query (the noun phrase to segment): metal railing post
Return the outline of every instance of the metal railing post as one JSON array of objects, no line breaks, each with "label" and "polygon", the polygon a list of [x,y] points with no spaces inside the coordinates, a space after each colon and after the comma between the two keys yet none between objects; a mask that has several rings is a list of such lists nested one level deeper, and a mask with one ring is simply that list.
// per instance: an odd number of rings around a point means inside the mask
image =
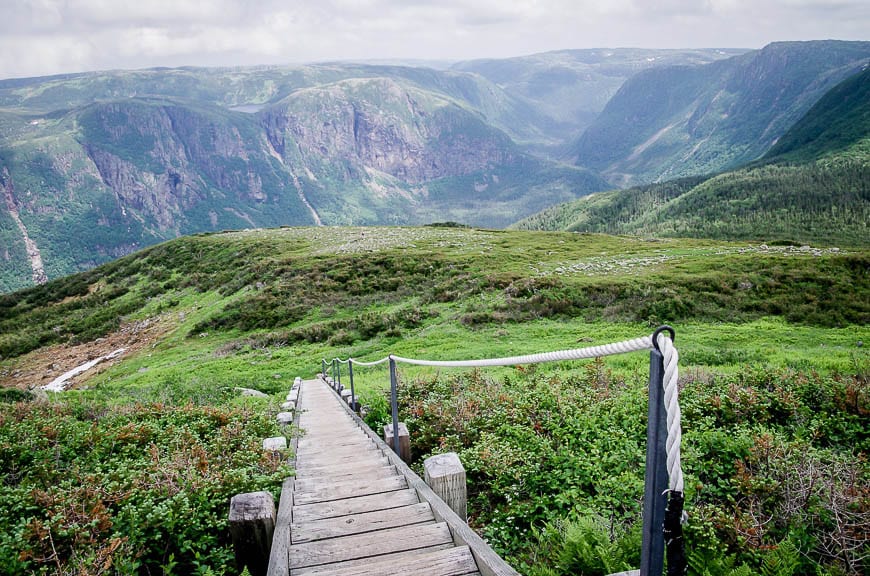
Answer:
[{"label": "metal railing post", "polygon": [[322,369],[321,373],[325,379],[326,375],[327,377],[326,363],[325,359],[322,359]]},{"label": "metal railing post", "polygon": [[338,359],[336,359],[337,374],[336,385],[336,389],[340,391],[341,389],[341,369],[340,371],[341,361]]},{"label": "metal railing post", "polygon": [[332,371],[333,387],[334,387],[336,380],[336,360],[335,357],[332,361]]},{"label": "metal railing post", "polygon": [[391,387],[391,401],[392,419],[393,441],[393,449],[396,454],[400,454],[399,434],[398,423],[399,423],[398,416],[397,382],[397,376],[396,363],[391,354],[389,360]]},{"label": "metal railing post", "polygon": [[355,412],[357,412],[355,396],[354,382],[353,369],[353,360],[349,356],[348,363],[348,371],[350,383],[351,397],[351,409]]},{"label": "metal railing post", "polygon": [[[664,516],[667,503],[668,482],[666,446],[667,437],[666,416],[663,385],[664,369],[663,355],[656,346],[650,353],[650,366],[649,395],[645,483],[642,524],[642,548],[640,576],[661,576],[663,571],[664,553],[664,537],[663,530]],[[654,341],[658,334],[657,330]]]}]

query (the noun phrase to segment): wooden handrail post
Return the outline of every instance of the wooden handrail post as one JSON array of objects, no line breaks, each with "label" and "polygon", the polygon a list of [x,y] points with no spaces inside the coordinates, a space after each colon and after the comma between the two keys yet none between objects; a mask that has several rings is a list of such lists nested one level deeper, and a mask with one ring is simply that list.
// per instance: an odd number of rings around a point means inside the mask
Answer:
[{"label": "wooden handrail post", "polygon": [[237,568],[242,571],[246,567],[253,576],[264,576],[267,572],[276,518],[276,513],[273,496],[268,492],[253,492],[233,496],[230,503],[229,522]]},{"label": "wooden handrail post", "polygon": [[359,413],[359,409],[356,400],[354,384],[353,366],[353,362],[352,358],[348,358],[348,371],[350,383],[351,399],[351,408],[355,413]]},{"label": "wooden handrail post", "polygon": [[427,485],[463,520],[467,522],[467,497],[466,472],[458,456],[454,451],[427,458],[424,462],[424,479]]}]

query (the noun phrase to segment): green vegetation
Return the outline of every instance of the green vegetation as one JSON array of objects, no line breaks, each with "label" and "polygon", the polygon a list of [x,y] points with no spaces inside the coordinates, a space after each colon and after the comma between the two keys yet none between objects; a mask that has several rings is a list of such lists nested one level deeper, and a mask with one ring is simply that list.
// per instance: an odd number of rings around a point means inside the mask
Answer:
[{"label": "green vegetation", "polygon": [[[0,297],[0,370],[5,408],[0,417],[0,457],[5,476],[0,489],[0,559],[13,575],[104,566],[110,557],[118,573],[237,573],[227,549],[225,520],[229,496],[238,491],[275,490],[286,470],[260,455],[259,439],[276,434],[270,417],[294,376],[311,377],[325,357],[376,359],[386,354],[442,359],[479,358],[579,347],[644,335],[662,321],[676,325],[682,372],[685,452],[693,574],[757,573],[799,551],[795,573],[859,574],[866,548],[840,545],[855,523],[866,522],[867,385],[870,303],[866,250],[807,249],[684,239],[655,241],[587,234],[479,230],[448,224],[417,228],[288,228],[208,234],[173,240],[80,274]],[[637,521],[644,449],[646,354],[632,354],[599,361],[505,368],[482,372],[401,367],[402,418],[410,424],[418,459],[438,450],[457,449],[469,471],[471,524],[526,574],[602,573],[636,563]],[[164,327],[155,338],[88,378],[82,387],[46,399],[26,386],[47,381],[22,377],[40,359],[59,357],[66,344],[91,343],[147,321]],[[373,424],[386,418],[386,374],[382,367],[355,370],[356,383]],[[795,507],[795,480],[811,482],[806,506]],[[236,388],[263,390],[270,399],[243,401]],[[831,518],[842,512],[841,533]]]},{"label": "green vegetation", "polygon": [[870,52],[870,42],[813,41],[772,43],[760,50],[701,66],[677,66],[653,69],[636,74],[627,80],[601,113],[570,149],[578,165],[600,171],[615,185],[635,185],[728,170],[760,158],[821,98],[839,83],[864,69]]},{"label": "green vegetation", "polygon": [[136,574],[225,574],[233,559],[226,518],[229,498],[238,493],[267,489],[275,493],[289,470],[278,458],[270,458],[261,450],[262,439],[278,432],[272,418],[259,407],[226,406],[227,396],[217,396],[200,406],[188,399],[178,403],[147,401],[118,404],[99,394],[74,394],[70,399],[8,403],[0,416],[0,457],[5,481],[0,491],[0,517],[4,518],[0,538],[0,563],[4,574],[99,573]]},{"label": "green vegetation", "polygon": [[[520,367],[497,380],[476,372],[402,380],[400,414],[413,432],[417,463],[433,453],[456,450],[468,470],[470,522],[526,575],[605,575],[639,566],[641,495],[643,491],[646,412],[646,380],[642,372],[624,376],[614,373],[601,361],[593,361],[577,372],[556,372],[544,367]],[[731,377],[702,373],[687,376],[681,395],[688,508],[687,540],[691,574],[766,573],[789,554],[788,574],[859,574],[866,568],[867,542],[861,533],[868,517],[866,497],[869,401],[866,366],[862,375],[826,375],[744,367]]]},{"label": "green vegetation", "polygon": [[867,246],[870,217],[870,111],[867,94],[870,89],[870,74],[865,71],[842,82],[821,99],[771,150],[764,159],[744,168],[712,176],[700,176],[588,196],[572,202],[546,209],[515,224],[516,229],[563,230],[658,236],[756,240],[760,242],[822,243],[828,245]]}]

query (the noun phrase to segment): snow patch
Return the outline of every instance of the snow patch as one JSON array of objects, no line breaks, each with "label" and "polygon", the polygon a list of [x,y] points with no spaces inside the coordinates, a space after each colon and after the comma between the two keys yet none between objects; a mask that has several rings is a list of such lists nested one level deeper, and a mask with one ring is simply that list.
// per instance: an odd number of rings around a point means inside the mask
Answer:
[{"label": "snow patch", "polygon": [[48,391],[59,392],[63,391],[66,387],[69,380],[80,374],[85,372],[100,363],[104,361],[113,359],[119,356],[125,352],[127,348],[121,348],[101,357],[89,361],[63,374],[48,384],[40,388]]}]

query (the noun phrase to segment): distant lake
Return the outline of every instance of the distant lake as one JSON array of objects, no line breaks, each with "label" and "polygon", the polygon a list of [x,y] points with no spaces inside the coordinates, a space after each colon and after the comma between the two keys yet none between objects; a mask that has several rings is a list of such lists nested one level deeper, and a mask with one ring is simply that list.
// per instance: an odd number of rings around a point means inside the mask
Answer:
[{"label": "distant lake", "polygon": [[228,109],[235,111],[252,114],[258,112],[266,106],[265,104],[246,104],[238,106],[231,107]]}]

